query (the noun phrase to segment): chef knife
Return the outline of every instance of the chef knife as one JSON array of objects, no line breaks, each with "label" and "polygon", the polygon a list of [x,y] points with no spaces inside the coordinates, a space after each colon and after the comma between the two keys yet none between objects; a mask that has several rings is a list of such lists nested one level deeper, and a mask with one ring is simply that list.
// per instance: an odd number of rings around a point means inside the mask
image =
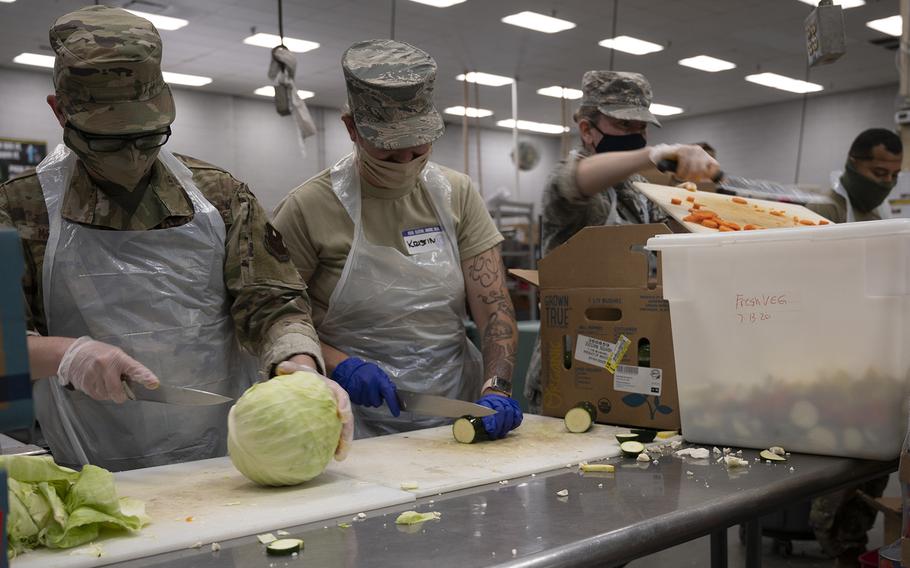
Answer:
[{"label": "chef knife", "polygon": [[[122,376],[127,396],[132,400],[137,400],[187,406],[203,406],[223,404],[234,400],[232,398],[202,390],[161,384],[155,389],[148,389],[139,383],[134,382]],[[72,384],[66,384],[65,389],[72,391],[76,390]]]},{"label": "chef knife", "polygon": [[485,406],[473,403],[441,396],[418,393],[398,388],[397,393],[401,409],[417,414],[441,417],[458,418],[464,416],[475,416],[480,417],[493,415],[496,411]]}]

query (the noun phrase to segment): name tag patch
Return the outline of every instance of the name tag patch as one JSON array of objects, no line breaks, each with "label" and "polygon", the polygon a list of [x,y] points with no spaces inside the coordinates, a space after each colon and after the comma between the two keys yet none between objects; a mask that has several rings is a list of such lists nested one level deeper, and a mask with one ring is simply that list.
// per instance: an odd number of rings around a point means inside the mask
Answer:
[{"label": "name tag patch", "polygon": [[432,226],[407,230],[402,232],[403,239],[408,253],[410,255],[431,251],[442,250],[444,242],[444,234],[441,227],[437,226]]}]

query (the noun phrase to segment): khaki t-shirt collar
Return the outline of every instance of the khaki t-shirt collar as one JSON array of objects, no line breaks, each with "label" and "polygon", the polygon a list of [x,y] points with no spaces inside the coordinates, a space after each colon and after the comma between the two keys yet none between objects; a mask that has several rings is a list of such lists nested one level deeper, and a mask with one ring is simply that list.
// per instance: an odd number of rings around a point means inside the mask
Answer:
[{"label": "khaki t-shirt collar", "polygon": [[[61,213],[64,218],[72,222],[115,229],[123,228],[115,221],[123,216],[120,206],[96,186],[92,181],[81,162],[77,162],[71,183],[64,196]],[[145,228],[152,229],[168,217],[192,216],[193,209],[180,184],[158,159],[154,165],[145,196],[140,203],[140,207],[146,205],[146,219],[142,219]]]},{"label": "khaki t-shirt collar", "polygon": [[410,194],[413,190],[417,188],[417,181],[412,187],[388,188],[379,188],[370,184],[361,177],[361,189],[362,195],[366,197],[391,200],[400,198]]}]

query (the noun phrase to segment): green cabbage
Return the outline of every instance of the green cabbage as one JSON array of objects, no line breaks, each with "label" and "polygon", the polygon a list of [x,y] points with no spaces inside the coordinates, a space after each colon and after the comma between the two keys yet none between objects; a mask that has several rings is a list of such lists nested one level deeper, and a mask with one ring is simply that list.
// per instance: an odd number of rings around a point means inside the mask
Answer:
[{"label": "green cabbage", "polygon": [[7,471],[9,510],[7,522],[8,556],[13,557],[27,550],[40,546],[52,548],[71,548],[97,539],[102,528],[136,531],[149,522],[143,503],[133,499],[117,497],[112,474],[99,467],[87,465],[79,472],[55,464],[50,456],[0,456],[0,468]]},{"label": "green cabbage", "polygon": [[254,386],[247,390],[230,411],[228,421],[228,450],[232,463],[244,475],[255,483],[271,486],[296,485],[321,474],[333,456],[339,441],[342,425],[333,393],[317,374],[305,372],[298,372],[290,375],[280,376]]}]

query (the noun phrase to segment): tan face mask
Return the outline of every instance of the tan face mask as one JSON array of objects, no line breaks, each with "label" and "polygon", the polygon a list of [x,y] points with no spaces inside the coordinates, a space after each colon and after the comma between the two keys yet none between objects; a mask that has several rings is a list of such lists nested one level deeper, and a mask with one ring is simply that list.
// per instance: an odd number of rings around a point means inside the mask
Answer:
[{"label": "tan face mask", "polygon": [[133,191],[151,169],[158,156],[160,149],[140,150],[129,144],[120,150],[112,152],[96,152],[91,150],[85,140],[70,128],[64,128],[64,142],[80,159],[92,177],[110,183],[127,191]]},{"label": "tan face mask", "polygon": [[371,156],[364,150],[358,147],[357,152],[360,173],[363,179],[369,184],[382,189],[388,189],[411,188],[416,186],[418,177],[429,160],[430,151],[406,163],[400,163],[380,160]]}]

